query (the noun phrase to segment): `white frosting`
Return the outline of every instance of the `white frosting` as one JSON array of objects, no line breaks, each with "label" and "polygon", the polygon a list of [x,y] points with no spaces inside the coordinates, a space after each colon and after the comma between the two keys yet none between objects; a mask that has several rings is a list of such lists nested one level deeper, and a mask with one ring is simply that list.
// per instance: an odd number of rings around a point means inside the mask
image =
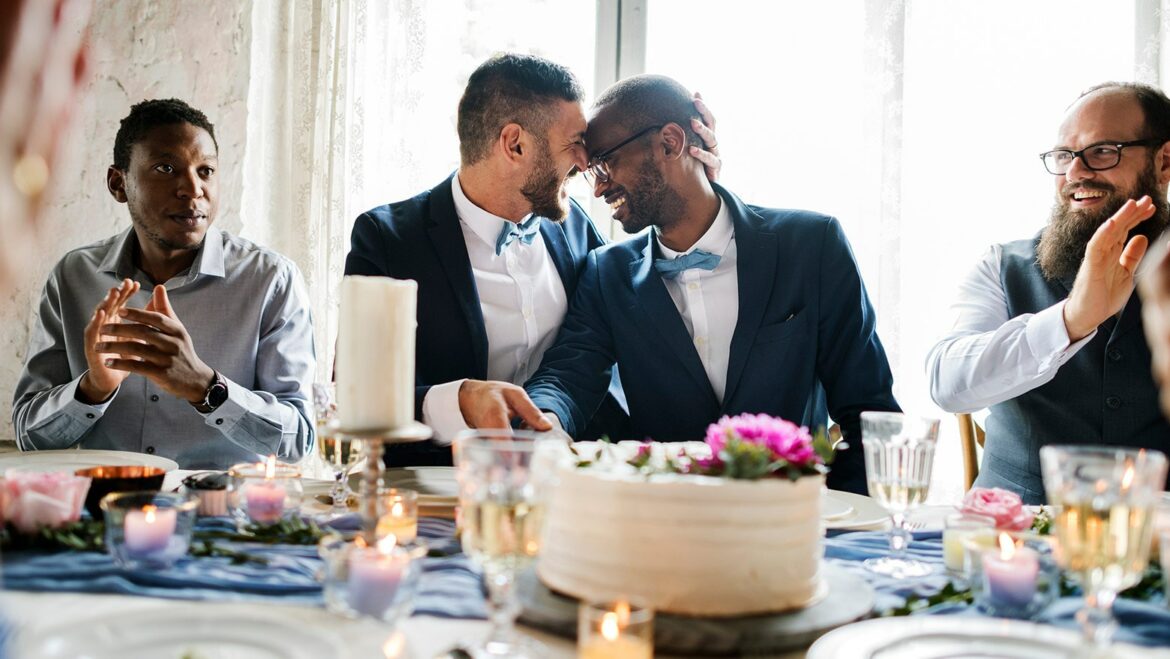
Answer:
[{"label": "white frosting", "polygon": [[345,276],[342,282],[336,373],[339,421],[346,430],[381,430],[403,427],[414,420],[414,377],[417,283],[409,280],[397,280],[385,277]]},{"label": "white frosting", "polygon": [[695,616],[732,616],[778,611],[806,606],[821,594],[820,562],[822,557],[820,507],[823,476],[808,476],[794,482],[781,478],[753,481],[672,474],[642,475],[628,465],[603,461],[594,467],[565,467],[549,505],[545,537],[537,567],[538,575],[550,588],[591,602],[630,597],[660,611]]}]

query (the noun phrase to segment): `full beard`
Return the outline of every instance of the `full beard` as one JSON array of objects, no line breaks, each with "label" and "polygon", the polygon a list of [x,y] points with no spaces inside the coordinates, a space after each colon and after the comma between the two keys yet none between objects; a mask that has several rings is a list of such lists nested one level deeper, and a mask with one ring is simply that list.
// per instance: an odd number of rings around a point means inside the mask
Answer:
[{"label": "full beard", "polygon": [[[1166,198],[1159,193],[1152,162],[1139,178],[1133,190],[1126,194],[1119,194],[1114,186],[1105,183],[1089,181],[1078,184],[1065,186],[1052,210],[1049,224],[1043,232],[1037,250],[1037,264],[1046,280],[1053,281],[1068,281],[1074,279],[1083,260],[1087,244],[1101,224],[1111,217],[1130,199],[1137,199],[1147,194],[1154,203],[1154,214],[1131,230],[1129,238],[1143,234],[1152,241],[1165,229],[1170,219]],[[1107,201],[1098,209],[1072,210],[1067,195],[1075,188],[1099,190],[1109,194]]]},{"label": "full beard", "polygon": [[567,199],[562,197],[561,192],[567,180],[559,175],[546,145],[539,159],[521,189],[521,193],[529,203],[535,215],[559,222],[565,218],[568,212]]},{"label": "full beard", "polygon": [[646,158],[639,169],[636,187],[626,189],[628,213],[621,221],[624,231],[631,234],[636,233],[652,225],[660,228],[668,228],[684,215],[685,204],[681,196],[667,184],[664,177],[650,158]]}]

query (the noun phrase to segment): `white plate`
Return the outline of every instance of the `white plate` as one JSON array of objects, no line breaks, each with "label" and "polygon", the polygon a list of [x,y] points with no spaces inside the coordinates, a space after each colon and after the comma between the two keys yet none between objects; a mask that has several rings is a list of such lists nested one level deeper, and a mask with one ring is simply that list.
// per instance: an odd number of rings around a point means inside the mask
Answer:
[{"label": "white plate", "polygon": [[[1084,647],[1081,634],[1073,630],[1027,622],[1001,619],[951,616],[909,616],[869,620],[844,626],[825,635],[815,642],[806,655],[807,659],[834,659],[848,657],[866,657],[872,659],[953,659],[974,658],[1065,659]],[[1116,643],[1110,649],[1110,657],[1123,658],[1148,657],[1151,649]]]},{"label": "white plate", "polygon": [[346,656],[339,637],[325,629],[310,629],[273,615],[264,615],[242,605],[213,608],[187,607],[181,610],[126,612],[83,621],[75,621],[22,638],[22,652],[17,656],[40,657],[47,659],[81,658],[90,659],[146,659],[192,657],[203,659],[313,659]]},{"label": "white plate", "polygon": [[65,471],[72,472],[78,469],[100,466],[145,466],[162,468],[167,471],[177,469],[178,465],[175,461],[159,456],[133,452],[105,450],[66,449],[62,450],[43,450],[0,454],[0,474],[10,468],[18,468],[37,471]]},{"label": "white plate", "polygon": [[422,466],[418,467],[395,468],[387,470],[384,479],[387,486],[414,490],[418,492],[420,505],[429,506],[457,506],[459,492],[454,467]]},{"label": "white plate", "polygon": [[847,530],[871,530],[880,529],[889,518],[889,514],[872,498],[857,494],[833,490],[829,490],[824,493],[823,505],[827,506],[831,500],[834,506],[845,505],[851,507],[852,511],[842,517],[824,520],[826,529]]},{"label": "white plate", "polygon": [[854,507],[844,500],[830,495],[828,490],[822,490],[821,507],[821,519],[827,521],[840,520],[848,516],[854,512]]}]

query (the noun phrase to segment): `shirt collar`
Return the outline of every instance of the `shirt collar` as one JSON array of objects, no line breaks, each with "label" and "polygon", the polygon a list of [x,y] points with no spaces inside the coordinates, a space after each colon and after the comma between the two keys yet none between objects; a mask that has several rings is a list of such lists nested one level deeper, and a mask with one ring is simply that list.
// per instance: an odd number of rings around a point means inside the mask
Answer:
[{"label": "shirt collar", "polygon": [[681,252],[670,249],[663,244],[659,237],[657,228],[654,229],[654,239],[660,251],[664,258],[672,259],[699,249],[718,256],[722,257],[734,235],[734,227],[728,207],[720,195],[720,206],[715,219],[712,224],[699,240],[688,250]]},{"label": "shirt collar", "polygon": [[[222,234],[213,226],[207,229],[203,243],[199,249],[194,261],[185,274],[187,281],[192,281],[201,274],[218,277],[225,277],[225,266]],[[133,225],[119,236],[98,267],[99,272],[114,274],[118,279],[133,278],[137,269],[134,263],[134,253],[136,237]]]},{"label": "shirt collar", "polygon": [[[460,185],[458,173],[452,180],[452,194],[457,215],[464,224],[471,228],[472,232],[485,243],[494,249],[503,224],[512,222],[493,214],[475,205],[466,195]],[[532,214],[522,217],[521,222],[527,220]]]}]

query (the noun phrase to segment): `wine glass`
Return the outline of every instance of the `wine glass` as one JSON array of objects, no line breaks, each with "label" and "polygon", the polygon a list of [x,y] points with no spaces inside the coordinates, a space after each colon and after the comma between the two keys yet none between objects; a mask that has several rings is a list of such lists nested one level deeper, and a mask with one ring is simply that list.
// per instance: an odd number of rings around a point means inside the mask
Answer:
[{"label": "wine glass", "polygon": [[514,621],[520,609],[515,589],[516,572],[529,564],[539,552],[546,502],[555,477],[558,448],[563,448],[565,442],[532,432],[504,429],[467,431],[457,436],[454,442],[456,471],[459,484],[463,550],[481,566],[489,593],[488,606],[491,630],[487,638],[473,653],[476,657],[538,657],[547,655],[547,651],[534,642],[520,639],[515,635]]},{"label": "wine glass", "polygon": [[316,428],[318,452],[319,458],[329,470],[333,480],[331,489],[332,507],[328,517],[338,517],[348,513],[348,498],[350,494],[348,483],[348,475],[357,457],[351,441],[337,436],[334,430],[337,426],[336,386],[333,382],[313,384],[313,401],[316,418]]},{"label": "wine glass", "polygon": [[1054,527],[1057,538],[1055,552],[1058,563],[1081,583],[1086,605],[1076,614],[1086,639],[1098,650],[1108,645],[1117,625],[1111,611],[1118,593],[1139,581],[1148,563],[1153,531],[1153,519],[1164,488],[1167,471],[1167,456],[1157,451],[1099,446],[1044,446],[1040,451],[1042,474],[1048,501],[1055,509]]},{"label": "wine glass", "polygon": [[898,578],[923,576],[932,573],[933,569],[929,564],[904,556],[911,537],[905,525],[906,514],[925,500],[929,487],[933,459],[939,427],[939,420],[911,416],[890,412],[862,412],[860,417],[868,486],[871,496],[891,514],[892,524],[889,538],[890,556],[867,559],[863,565],[874,573]]}]

